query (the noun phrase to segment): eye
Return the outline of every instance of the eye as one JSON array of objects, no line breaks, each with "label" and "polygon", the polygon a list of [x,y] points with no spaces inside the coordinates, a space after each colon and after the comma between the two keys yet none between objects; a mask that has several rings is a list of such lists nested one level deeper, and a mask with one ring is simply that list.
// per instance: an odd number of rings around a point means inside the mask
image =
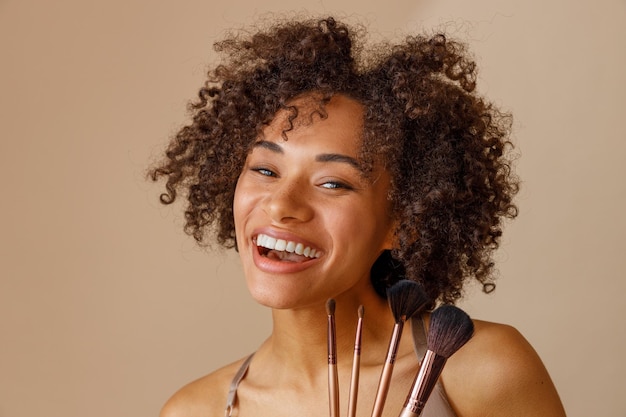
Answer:
[{"label": "eye", "polygon": [[259,173],[261,175],[269,177],[275,177],[277,176],[276,173],[269,169],[262,167],[254,167],[250,169],[252,170],[251,171]]},{"label": "eye", "polygon": [[338,181],[328,181],[321,184],[321,188],[331,189],[353,190],[353,187],[345,183]]}]

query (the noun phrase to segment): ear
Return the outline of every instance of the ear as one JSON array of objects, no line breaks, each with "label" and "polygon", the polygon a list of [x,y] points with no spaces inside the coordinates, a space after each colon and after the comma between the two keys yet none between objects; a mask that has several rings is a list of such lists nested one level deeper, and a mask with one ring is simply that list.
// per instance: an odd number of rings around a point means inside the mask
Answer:
[{"label": "ear", "polygon": [[395,220],[390,220],[388,230],[383,243],[383,250],[391,250],[395,248],[399,247],[397,232],[399,224],[399,220],[393,219]]}]

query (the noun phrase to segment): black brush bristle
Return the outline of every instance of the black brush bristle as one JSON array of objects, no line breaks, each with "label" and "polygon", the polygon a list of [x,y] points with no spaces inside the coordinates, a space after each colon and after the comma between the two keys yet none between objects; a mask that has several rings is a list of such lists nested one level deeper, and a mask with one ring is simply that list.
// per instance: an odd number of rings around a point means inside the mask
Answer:
[{"label": "black brush bristle", "polygon": [[452,305],[443,305],[433,311],[430,321],[430,326],[427,339],[427,345],[428,349],[441,356],[448,358],[464,345],[472,336],[474,331],[473,323],[469,316],[461,309]]},{"label": "black brush bristle", "polygon": [[390,307],[396,323],[405,321],[417,313],[421,312],[430,300],[429,299],[419,283],[411,280],[404,279],[399,281],[387,289],[387,295]]},{"label": "black brush bristle", "polygon": [[334,315],[336,306],[336,304],[335,300],[331,298],[332,299],[328,299],[326,305],[326,311],[329,316],[332,315]]}]

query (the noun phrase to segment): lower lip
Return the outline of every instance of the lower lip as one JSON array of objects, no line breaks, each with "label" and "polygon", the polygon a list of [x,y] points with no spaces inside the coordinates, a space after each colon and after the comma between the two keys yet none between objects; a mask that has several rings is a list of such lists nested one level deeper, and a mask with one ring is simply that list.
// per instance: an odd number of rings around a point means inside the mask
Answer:
[{"label": "lower lip", "polygon": [[309,260],[302,262],[297,262],[279,261],[268,258],[261,255],[256,245],[252,243],[251,247],[253,254],[253,259],[254,263],[259,270],[269,273],[282,274],[286,274],[299,272],[309,268],[319,262],[319,258],[312,258]]}]

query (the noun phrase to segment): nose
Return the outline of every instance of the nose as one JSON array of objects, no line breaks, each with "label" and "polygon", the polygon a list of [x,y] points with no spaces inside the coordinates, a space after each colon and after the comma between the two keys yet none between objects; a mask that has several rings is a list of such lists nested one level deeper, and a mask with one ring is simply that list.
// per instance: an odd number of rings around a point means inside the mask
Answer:
[{"label": "nose", "polygon": [[311,205],[311,197],[307,191],[307,186],[300,181],[293,181],[284,179],[273,185],[264,202],[264,209],[272,220],[277,223],[304,222],[311,219],[313,215],[313,208]]}]

